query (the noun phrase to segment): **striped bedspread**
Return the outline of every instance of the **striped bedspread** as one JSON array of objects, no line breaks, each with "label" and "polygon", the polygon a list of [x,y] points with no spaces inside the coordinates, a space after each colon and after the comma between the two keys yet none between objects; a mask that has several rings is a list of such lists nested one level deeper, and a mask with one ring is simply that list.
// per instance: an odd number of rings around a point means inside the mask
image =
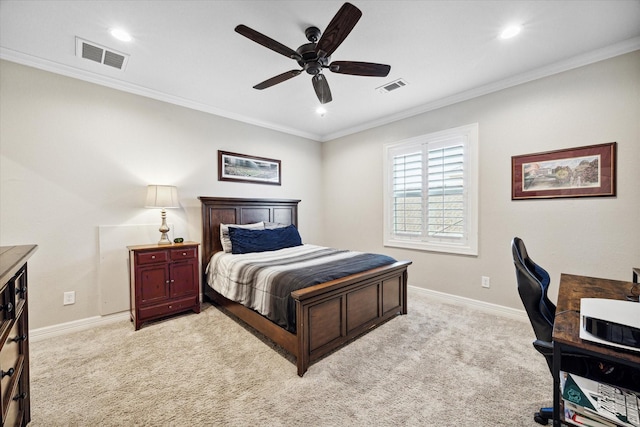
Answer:
[{"label": "striped bedspread", "polygon": [[251,308],[286,329],[295,333],[296,326],[295,303],[290,295],[292,291],[343,277],[395,262],[393,258],[383,255],[341,250],[307,244],[274,251],[237,255],[221,252],[215,253],[206,269],[208,285],[223,296]]}]

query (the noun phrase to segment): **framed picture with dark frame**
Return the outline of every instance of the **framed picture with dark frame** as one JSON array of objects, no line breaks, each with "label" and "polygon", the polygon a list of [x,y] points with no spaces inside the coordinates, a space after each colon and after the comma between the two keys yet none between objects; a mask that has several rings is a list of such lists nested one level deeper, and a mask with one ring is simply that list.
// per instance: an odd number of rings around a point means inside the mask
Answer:
[{"label": "framed picture with dark frame", "polygon": [[616,142],[516,156],[512,156],[512,200],[545,198],[616,196]]},{"label": "framed picture with dark frame", "polygon": [[242,182],[274,185],[281,185],[281,161],[278,160],[218,150],[218,181],[225,181]]}]

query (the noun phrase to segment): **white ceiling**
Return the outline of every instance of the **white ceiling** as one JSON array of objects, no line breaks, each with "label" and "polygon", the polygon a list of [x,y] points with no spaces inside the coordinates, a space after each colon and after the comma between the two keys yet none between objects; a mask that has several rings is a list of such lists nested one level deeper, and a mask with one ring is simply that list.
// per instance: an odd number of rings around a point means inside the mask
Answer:
[{"label": "white ceiling", "polygon": [[[568,1],[352,1],[364,14],[342,45],[332,54],[332,60],[350,60],[391,64],[391,73],[384,78],[341,75],[324,70],[334,98],[323,118],[314,113],[318,103],[307,73],[259,92],[251,86],[286,71],[300,68],[294,61],[265,48],[234,32],[235,25],[244,24],[293,49],[307,42],[303,30],[312,24],[323,30],[344,2],[340,1],[139,1],[35,1],[0,0],[0,54],[1,58],[107,86],[317,140],[327,140],[478,95],[627,52],[640,49],[640,0]],[[131,55],[124,72],[75,56],[75,36]],[[514,39],[502,40],[497,36],[505,26],[515,23],[522,25],[522,33]],[[386,94],[379,93],[376,88],[399,78],[406,80],[409,86]],[[126,43],[113,39],[108,30],[119,26],[131,32],[134,41]]]}]

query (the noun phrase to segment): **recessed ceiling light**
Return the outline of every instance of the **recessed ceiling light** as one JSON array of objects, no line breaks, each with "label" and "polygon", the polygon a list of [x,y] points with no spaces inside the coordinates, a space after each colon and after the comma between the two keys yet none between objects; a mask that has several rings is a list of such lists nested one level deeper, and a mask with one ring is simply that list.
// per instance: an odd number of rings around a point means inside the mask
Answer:
[{"label": "recessed ceiling light", "polygon": [[322,117],[326,114],[327,110],[323,106],[319,106],[316,110],[316,113]]},{"label": "recessed ceiling light", "polygon": [[120,28],[115,28],[110,31],[110,34],[115,38],[121,41],[128,42],[132,40],[132,38],[130,34],[124,30]]},{"label": "recessed ceiling light", "polygon": [[500,35],[501,40],[502,39],[508,39],[514,37],[520,33],[522,28],[518,25],[513,25],[504,29]]}]

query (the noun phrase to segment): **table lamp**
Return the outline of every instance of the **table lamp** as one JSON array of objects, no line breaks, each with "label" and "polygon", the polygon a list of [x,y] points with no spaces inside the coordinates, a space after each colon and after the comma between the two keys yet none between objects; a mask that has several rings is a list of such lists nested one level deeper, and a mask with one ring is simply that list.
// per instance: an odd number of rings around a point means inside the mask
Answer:
[{"label": "table lamp", "polygon": [[147,196],[145,207],[150,208],[160,208],[162,209],[161,213],[162,223],[159,229],[161,233],[161,238],[158,244],[172,244],[167,235],[170,230],[166,221],[166,208],[179,208],[177,189],[175,186],[157,185],[148,185]]}]

